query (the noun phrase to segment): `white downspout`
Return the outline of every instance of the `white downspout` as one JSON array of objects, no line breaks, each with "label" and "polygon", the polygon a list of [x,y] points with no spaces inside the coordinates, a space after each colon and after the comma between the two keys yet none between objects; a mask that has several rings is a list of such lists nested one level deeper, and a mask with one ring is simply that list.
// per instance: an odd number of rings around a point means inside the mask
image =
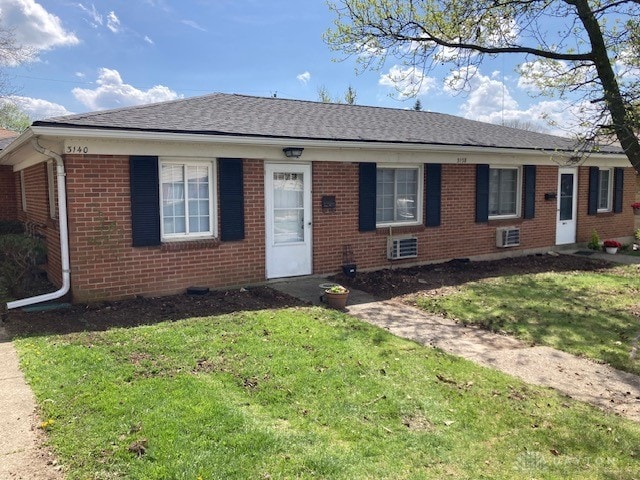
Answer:
[{"label": "white downspout", "polygon": [[65,179],[66,175],[62,158],[60,155],[43,147],[38,144],[37,138],[34,138],[31,143],[34,149],[40,153],[52,159],[56,162],[59,228],[61,257],[62,279],[62,285],[60,289],[54,292],[50,293],[14,301],[7,303],[7,309],[13,309],[60,298],[68,293],[70,286],[69,242],[67,220],[66,184]]}]

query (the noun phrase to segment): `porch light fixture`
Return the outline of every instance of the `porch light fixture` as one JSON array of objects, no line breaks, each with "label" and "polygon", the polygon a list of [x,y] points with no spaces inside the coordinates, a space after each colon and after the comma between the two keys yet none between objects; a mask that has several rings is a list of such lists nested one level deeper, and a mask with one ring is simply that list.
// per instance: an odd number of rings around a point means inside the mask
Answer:
[{"label": "porch light fixture", "polygon": [[301,157],[304,148],[300,147],[286,147],[282,149],[284,153],[287,158],[297,158]]}]

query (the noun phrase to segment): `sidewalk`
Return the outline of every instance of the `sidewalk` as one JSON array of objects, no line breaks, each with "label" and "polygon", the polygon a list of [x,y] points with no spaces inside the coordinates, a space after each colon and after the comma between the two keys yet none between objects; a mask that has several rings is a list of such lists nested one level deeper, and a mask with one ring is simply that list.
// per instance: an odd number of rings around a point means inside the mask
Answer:
[{"label": "sidewalk", "polygon": [[[475,327],[465,326],[439,316],[428,314],[414,307],[394,301],[377,301],[369,294],[359,291],[351,290],[347,307],[348,313],[387,330],[395,335],[429,346],[437,347],[449,353],[466,358],[481,365],[500,370],[529,383],[553,388],[573,398],[640,422],[640,377],[579,357],[548,347],[527,345],[514,338],[497,334]],[[328,279],[320,277],[305,277],[287,281],[270,283],[270,287],[316,305],[320,304],[321,284],[330,283]],[[628,257],[635,263],[640,263],[640,257]]]},{"label": "sidewalk", "polygon": [[42,438],[37,431],[35,399],[19,367],[18,358],[13,344],[8,340],[0,323],[0,479],[31,480],[58,480],[64,477],[55,464],[55,459],[47,450],[41,446]]}]

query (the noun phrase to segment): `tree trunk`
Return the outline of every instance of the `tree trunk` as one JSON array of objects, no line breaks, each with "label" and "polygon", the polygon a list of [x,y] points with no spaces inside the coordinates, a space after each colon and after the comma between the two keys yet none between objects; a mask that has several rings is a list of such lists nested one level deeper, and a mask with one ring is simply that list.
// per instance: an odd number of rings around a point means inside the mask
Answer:
[{"label": "tree trunk", "polygon": [[568,3],[575,6],[579,17],[589,37],[592,49],[592,59],[603,87],[606,106],[611,116],[612,125],[618,139],[625,153],[635,170],[640,174],[640,144],[638,136],[634,130],[633,112],[623,99],[613,68],[610,61],[600,26],[587,1],[588,0],[564,0]]}]

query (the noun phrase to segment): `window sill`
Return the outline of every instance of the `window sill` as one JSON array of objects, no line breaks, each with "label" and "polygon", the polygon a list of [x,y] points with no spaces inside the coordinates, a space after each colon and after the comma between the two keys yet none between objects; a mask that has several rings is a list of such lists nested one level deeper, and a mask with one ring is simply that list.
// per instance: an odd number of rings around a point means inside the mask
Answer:
[{"label": "window sill", "polygon": [[207,239],[182,240],[178,241],[164,241],[161,245],[161,251],[166,252],[187,251],[217,248],[220,244],[220,240],[217,238],[211,238]]},{"label": "window sill", "polygon": [[412,225],[403,224],[380,226],[376,226],[376,235],[388,235],[390,228],[393,235],[399,234],[397,235],[422,232],[426,229],[425,225],[419,223],[417,224],[410,224]]},{"label": "window sill", "polygon": [[415,221],[411,222],[404,222],[388,223],[384,223],[376,224],[376,229],[386,229],[391,228],[393,229],[405,227],[415,227],[420,226],[423,224],[419,221]]},{"label": "window sill", "polygon": [[524,219],[519,216],[514,217],[509,217],[489,218],[488,223],[493,226],[504,226],[517,224],[522,223]]}]

